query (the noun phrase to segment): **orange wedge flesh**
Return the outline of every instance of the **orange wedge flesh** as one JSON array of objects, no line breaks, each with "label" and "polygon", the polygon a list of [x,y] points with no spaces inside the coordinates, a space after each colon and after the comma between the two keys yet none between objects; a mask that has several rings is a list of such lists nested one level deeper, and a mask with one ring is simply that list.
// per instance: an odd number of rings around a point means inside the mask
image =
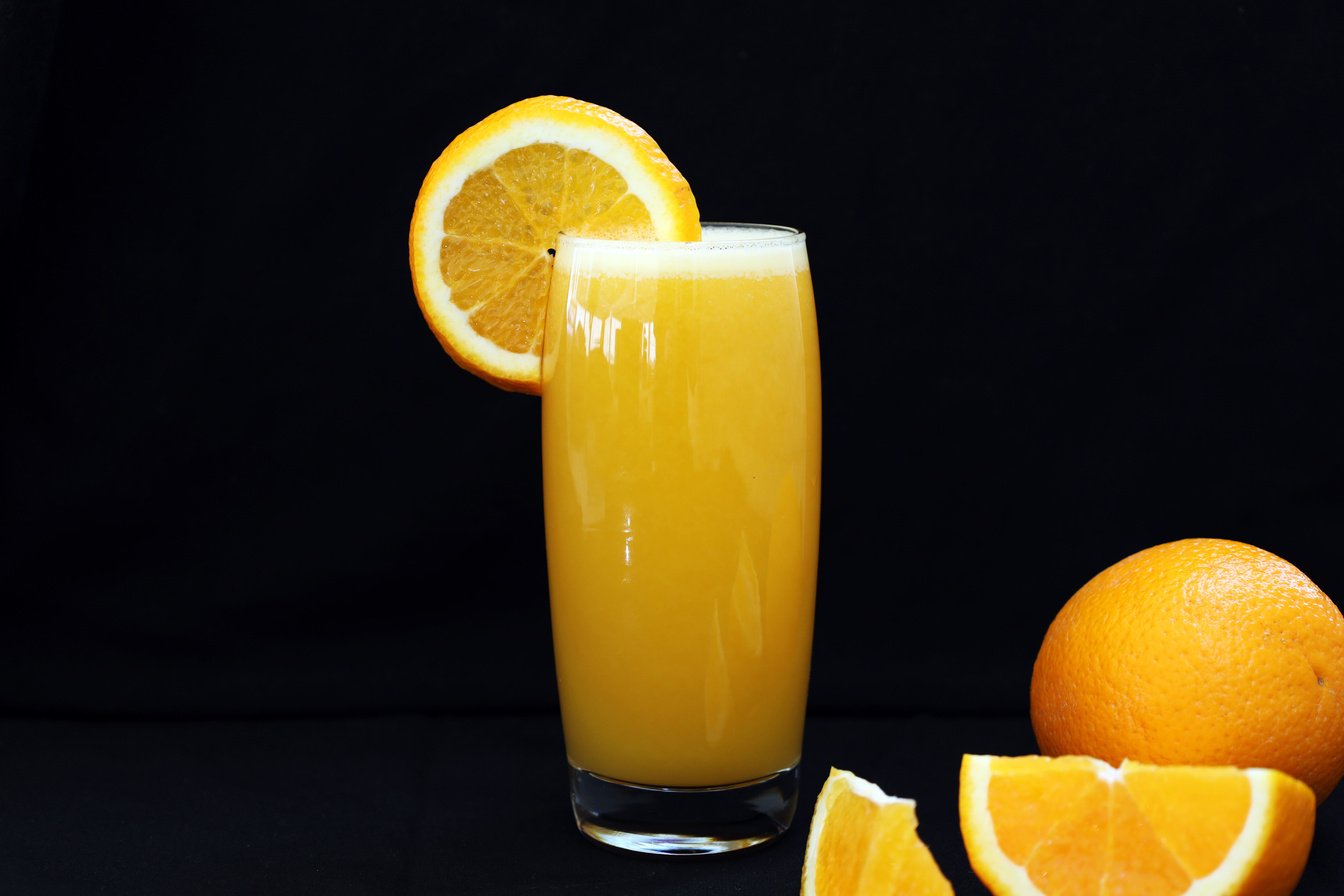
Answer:
[{"label": "orange wedge flesh", "polygon": [[908,896],[948,896],[954,891],[916,832],[915,802],[886,795],[875,785],[847,771],[832,769],[818,798],[808,838],[801,890],[802,896],[888,896],[898,893]]},{"label": "orange wedge flesh", "polygon": [[1219,896],[1223,894],[1282,896],[1291,892],[1305,867],[1314,828],[1315,798],[1309,787],[1286,774],[1272,770],[1190,766],[1155,766],[1125,761],[1118,769],[1092,757],[998,757],[967,755],[962,762],[960,802],[962,832],[973,868],[988,888],[1000,896],[1051,896],[1080,893],[1102,896]]},{"label": "orange wedge flesh", "polygon": [[698,210],[689,186],[647,133],[610,110],[569,98],[543,95],[508,106],[459,135],[432,166],[416,200],[410,232],[410,262],[415,293],[425,319],[449,355],[467,370],[502,388],[536,394],[540,389],[540,345],[556,235],[561,231],[597,238],[692,240],[699,238]]}]

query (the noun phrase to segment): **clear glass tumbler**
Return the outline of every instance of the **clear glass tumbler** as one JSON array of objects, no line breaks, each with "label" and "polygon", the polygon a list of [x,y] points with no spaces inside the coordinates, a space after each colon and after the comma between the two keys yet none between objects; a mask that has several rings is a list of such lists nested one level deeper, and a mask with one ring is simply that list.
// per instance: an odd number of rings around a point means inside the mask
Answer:
[{"label": "clear glass tumbler", "polygon": [[821,391],[815,310],[804,234],[772,225],[706,225],[701,243],[633,242],[562,236],[558,242],[544,338],[542,413],[546,537],[555,656],[575,818],[584,834],[612,846],[661,854],[713,854],[769,841],[787,829],[795,810],[812,639],[820,501]]}]

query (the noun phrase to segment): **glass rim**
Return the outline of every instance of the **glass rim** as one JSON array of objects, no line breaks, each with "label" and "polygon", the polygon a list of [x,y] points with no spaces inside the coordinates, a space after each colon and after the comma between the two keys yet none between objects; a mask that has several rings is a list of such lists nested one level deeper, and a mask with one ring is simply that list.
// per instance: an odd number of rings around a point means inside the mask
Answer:
[{"label": "glass rim", "polygon": [[630,240],[580,236],[559,232],[556,241],[557,250],[562,242],[572,247],[599,247],[605,250],[672,251],[730,251],[739,249],[782,248],[803,244],[807,236],[804,231],[784,225],[735,222],[703,221],[701,228],[731,228],[750,231],[759,231],[760,235],[741,236],[711,241]]}]

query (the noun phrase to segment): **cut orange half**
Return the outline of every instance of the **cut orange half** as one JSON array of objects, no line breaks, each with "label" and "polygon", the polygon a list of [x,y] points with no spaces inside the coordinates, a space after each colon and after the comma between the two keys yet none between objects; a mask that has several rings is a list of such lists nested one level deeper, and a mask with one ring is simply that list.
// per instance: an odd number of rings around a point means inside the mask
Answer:
[{"label": "cut orange half", "polygon": [[699,213],[689,185],[645,131],[611,110],[567,97],[539,96],[510,105],[463,132],[446,148],[427,173],[414,206],[410,233],[410,263],[414,290],[425,319],[449,355],[462,367],[501,388],[535,394],[540,392],[540,349],[555,239],[559,231],[592,237],[689,241],[699,239]]},{"label": "cut orange half", "polygon": [[1313,838],[1315,797],[1307,785],[1279,771],[1210,766],[1156,766],[1125,761],[1118,769],[1092,757],[999,757],[968,755],[963,758],[960,791],[961,829],[971,864],[985,885],[998,896],[1051,896],[1080,893],[1102,896],[1231,896],[1282,896],[1291,892],[1303,871]]},{"label": "cut orange half", "polygon": [[916,833],[915,801],[886,795],[878,786],[847,771],[832,769],[819,795],[809,831],[801,886],[801,896],[891,896],[898,893],[908,896],[951,896],[953,889]]}]

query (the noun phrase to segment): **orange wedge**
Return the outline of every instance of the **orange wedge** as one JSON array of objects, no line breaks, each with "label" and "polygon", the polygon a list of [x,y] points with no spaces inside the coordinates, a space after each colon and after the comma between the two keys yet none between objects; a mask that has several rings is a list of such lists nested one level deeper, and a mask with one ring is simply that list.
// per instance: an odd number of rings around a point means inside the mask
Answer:
[{"label": "orange wedge", "polygon": [[915,801],[888,796],[878,786],[847,771],[832,769],[819,795],[809,831],[801,886],[801,896],[891,896],[898,893],[908,896],[950,896],[954,891],[916,832]]},{"label": "orange wedge", "polygon": [[540,349],[555,239],[559,231],[600,238],[698,240],[700,215],[688,184],[647,133],[611,110],[567,97],[539,96],[510,105],[463,132],[446,148],[427,173],[414,206],[410,232],[410,263],[414,290],[425,319],[449,355],[462,367],[501,388],[535,394],[540,392]]},{"label": "orange wedge", "polygon": [[1315,796],[1305,784],[1279,771],[1215,766],[1156,766],[1125,761],[1118,769],[1092,757],[999,757],[968,755],[963,758],[960,791],[961,829],[971,864],[985,885],[998,896],[1049,896],[1084,893],[1100,896],[1221,896],[1225,894],[1280,896],[1291,892],[1303,871],[1313,839]]}]

